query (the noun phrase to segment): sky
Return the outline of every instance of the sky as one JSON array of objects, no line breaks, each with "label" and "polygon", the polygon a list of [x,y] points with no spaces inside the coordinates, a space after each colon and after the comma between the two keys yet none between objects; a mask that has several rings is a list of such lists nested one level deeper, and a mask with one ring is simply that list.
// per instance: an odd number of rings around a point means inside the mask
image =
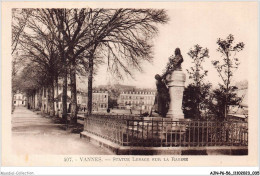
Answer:
[{"label": "sky", "polygon": [[[133,71],[135,79],[129,78],[125,78],[123,81],[117,82],[106,72],[106,66],[104,65],[100,67],[97,74],[94,79],[94,86],[107,84],[108,82],[129,85],[133,85],[142,88],[155,88],[155,83],[154,74],[161,74],[165,67],[170,56],[174,54],[175,48],[180,47],[184,61],[182,65],[183,70],[186,75],[186,87],[190,82],[186,69],[190,68],[192,66],[191,59],[187,53],[194,45],[198,44],[209,49],[209,58],[206,58],[203,64],[204,69],[209,71],[205,81],[210,82],[215,86],[221,83],[221,79],[217,76],[218,74],[211,63],[212,60],[221,60],[221,54],[217,52],[217,45],[216,43],[218,38],[225,39],[229,34],[233,34],[235,39],[234,43],[244,42],[245,46],[244,50],[236,54],[240,61],[239,67],[234,74],[233,82],[248,80],[248,68],[249,60],[256,56],[257,48],[257,6],[254,7],[254,4],[246,3],[224,3],[214,4],[209,2],[209,3],[186,5],[176,5],[166,9],[170,19],[168,23],[163,25],[158,25],[159,33],[154,39],[154,54],[153,63],[144,62],[142,63],[143,73]],[[81,77],[82,85],[87,85],[87,80]]]}]

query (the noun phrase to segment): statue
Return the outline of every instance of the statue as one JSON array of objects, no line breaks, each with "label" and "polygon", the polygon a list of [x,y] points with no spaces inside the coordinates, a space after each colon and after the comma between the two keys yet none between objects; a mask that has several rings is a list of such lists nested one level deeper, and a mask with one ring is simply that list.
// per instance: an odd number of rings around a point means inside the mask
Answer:
[{"label": "statue", "polygon": [[181,54],[181,52],[179,48],[176,48],[175,51],[175,56],[171,55],[173,56],[169,57],[169,60],[167,64],[165,73],[162,75],[163,79],[167,79],[166,78],[167,75],[172,73],[173,71],[178,70],[176,71],[180,71],[182,70],[181,63],[183,62],[183,58]]},{"label": "statue", "polygon": [[181,108],[183,95],[184,85],[186,77],[182,70],[181,63],[182,65],[183,59],[180,49],[176,47],[175,52],[175,56],[173,56],[169,57],[169,61],[167,64],[166,69],[162,75],[161,77],[158,73],[155,77],[156,81],[157,92],[155,102],[155,112],[157,111],[161,116],[166,117],[164,116],[169,117],[173,119],[176,118],[184,118],[183,113]]},{"label": "statue", "polygon": [[170,102],[169,96],[169,92],[167,87],[164,81],[160,75],[158,74],[156,74],[155,77],[156,81],[156,85],[157,89],[155,100],[155,112],[156,112],[163,117],[165,117],[169,107],[169,100]]},{"label": "statue", "polygon": [[183,94],[185,83],[186,77],[185,73],[182,72],[182,68],[181,65],[183,61],[183,56],[182,58],[181,52],[179,48],[175,48],[175,57],[171,56],[167,65],[166,70],[163,76],[164,76],[165,82],[166,83],[169,90],[170,100],[169,109],[166,116],[167,117],[171,118],[172,120],[183,119],[184,119],[184,115],[182,110],[182,106]]},{"label": "statue", "polygon": [[170,101],[169,88],[168,90],[167,83],[167,75],[171,74],[173,71],[177,70],[181,70],[181,63],[183,62],[183,58],[181,54],[181,52],[179,48],[176,48],[175,51],[175,56],[173,56],[169,57],[169,62],[167,63],[166,70],[162,76],[161,76],[158,74],[155,75],[157,91],[154,106],[155,104],[155,112],[156,112],[163,117],[165,117],[167,112],[168,112]]}]

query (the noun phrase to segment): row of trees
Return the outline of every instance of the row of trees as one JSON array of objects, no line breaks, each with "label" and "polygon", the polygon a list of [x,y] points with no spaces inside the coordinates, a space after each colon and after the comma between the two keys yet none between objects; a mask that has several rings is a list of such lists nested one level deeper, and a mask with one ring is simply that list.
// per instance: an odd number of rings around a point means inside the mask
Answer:
[{"label": "row of trees", "polygon": [[208,71],[203,69],[203,65],[202,65],[206,58],[209,58],[209,50],[200,46],[201,45],[195,45],[188,53],[192,61],[193,65],[190,69],[187,70],[190,79],[194,81],[184,90],[184,96],[183,107],[185,116],[189,118],[200,118],[207,117],[210,115],[214,115],[215,118],[222,120],[226,119],[229,109],[229,105],[238,105],[242,99],[239,96],[238,98],[236,92],[237,87],[231,84],[232,79],[235,71],[238,67],[239,63],[236,53],[242,51],[244,47],[244,43],[240,42],[234,45],[234,37],[231,33],[226,39],[217,39],[217,50],[221,55],[221,60],[213,60],[212,63],[222,81],[217,88],[211,91],[212,85],[205,81]]},{"label": "row of trees", "polygon": [[[158,33],[157,24],[165,24],[168,20],[168,16],[164,10],[149,9],[100,9],[84,8],[80,9],[13,9],[12,34],[12,43],[13,65],[12,94],[18,90],[26,92],[28,96],[37,93],[41,95],[47,89],[48,111],[52,116],[54,113],[54,101],[59,101],[54,99],[54,95],[55,89],[59,84],[59,80],[62,80],[63,89],[62,98],[62,118],[67,121],[67,86],[69,82],[71,93],[71,123],[75,123],[77,118],[77,94],[76,75],[83,75],[88,77],[88,112],[92,113],[92,87],[93,77],[100,63],[107,63],[108,71],[119,78],[123,78],[125,74],[132,76],[132,69],[142,70],[140,62],[145,61],[152,61],[152,38]],[[17,73],[19,68],[22,68],[19,75]],[[39,99],[39,106],[41,106],[41,99]]]}]

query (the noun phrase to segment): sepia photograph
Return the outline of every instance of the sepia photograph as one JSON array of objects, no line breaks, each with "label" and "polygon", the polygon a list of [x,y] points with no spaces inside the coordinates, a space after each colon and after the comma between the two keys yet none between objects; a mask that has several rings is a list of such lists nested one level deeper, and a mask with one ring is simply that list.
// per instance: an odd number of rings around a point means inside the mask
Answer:
[{"label": "sepia photograph", "polygon": [[257,2],[151,2],[99,3],[95,2],[51,3],[44,5],[40,3],[19,3],[2,4],[4,24],[2,22],[2,45],[6,50],[2,49],[3,72],[2,87],[3,94],[7,101],[2,102],[2,135],[3,155],[2,162],[7,166],[159,166],[183,165],[188,166],[226,166],[257,166],[258,160],[258,75],[258,15]]}]

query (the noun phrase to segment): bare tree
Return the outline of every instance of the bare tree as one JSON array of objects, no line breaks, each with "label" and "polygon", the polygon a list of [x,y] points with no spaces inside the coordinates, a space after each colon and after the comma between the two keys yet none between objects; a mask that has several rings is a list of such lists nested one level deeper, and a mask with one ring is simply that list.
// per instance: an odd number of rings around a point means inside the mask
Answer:
[{"label": "bare tree", "polygon": [[[93,63],[95,54],[98,50],[106,59],[107,57],[108,70],[122,79],[124,74],[132,76],[131,72],[133,69],[142,70],[141,65],[141,61],[152,61],[152,39],[158,31],[156,24],[159,23],[165,23],[169,20],[164,10],[142,9],[113,9],[105,10],[103,9],[96,12],[90,23],[91,29],[91,37],[94,42],[93,46],[89,48],[89,65],[88,88],[88,111],[91,115],[92,109],[92,93],[93,69],[94,65]],[[89,45],[85,45],[75,54],[77,55],[85,48]]]},{"label": "bare tree", "polygon": [[[55,53],[49,52],[50,46],[56,48],[59,57],[62,63],[62,74],[64,79],[63,86],[63,95],[65,95],[67,80],[67,71],[70,79],[71,97],[71,123],[75,123],[77,118],[77,107],[76,74],[80,74],[83,66],[88,73],[88,78],[89,98],[88,96],[89,114],[92,110],[92,86],[94,66],[98,64],[97,58],[108,58],[108,67],[111,72],[122,78],[125,73],[131,76],[132,69],[142,70],[140,65],[143,60],[152,61],[152,39],[158,31],[156,24],[161,23],[165,23],[169,20],[164,10],[144,9],[89,9],[36,9],[33,14],[34,21],[30,21],[29,26],[33,32],[43,38],[37,42],[41,42],[46,39],[47,45],[43,46],[35,41],[35,36],[24,37],[27,47],[27,51],[30,51],[30,47],[34,49],[31,54],[35,56],[34,59],[40,54],[41,58],[50,59]],[[66,103],[63,102],[64,108]],[[107,53],[103,51],[108,51]]]},{"label": "bare tree", "polygon": [[[12,62],[12,106],[13,104],[13,99],[14,95],[19,88],[18,84],[15,83],[20,82],[16,79],[18,79],[17,74],[19,70],[17,69],[21,68],[21,60],[18,55],[18,45],[20,37],[20,35],[23,31],[26,25],[28,19],[31,13],[31,11],[30,10],[14,9],[16,8],[12,9],[12,41],[11,48],[12,46],[12,51],[11,53],[13,57]],[[13,105],[12,108],[13,110]]]},{"label": "bare tree", "polygon": [[77,115],[77,99],[76,80],[76,76],[78,68],[77,63],[78,58],[82,58],[79,56],[74,58],[74,52],[79,39],[78,36],[80,35],[84,36],[87,31],[87,25],[83,26],[87,12],[86,9],[42,9],[41,11],[46,20],[53,28],[57,29],[56,35],[56,39],[58,39],[58,44],[61,58],[62,58],[64,68],[63,71],[63,113],[63,117],[66,118],[66,114],[65,114],[67,110],[66,106],[67,90],[67,71],[69,71],[70,84],[71,96],[71,123],[76,123]]},{"label": "bare tree", "polygon": [[45,25],[42,24],[39,17],[35,11],[31,13],[31,18],[27,20],[27,24],[26,28],[27,30],[22,33],[20,37],[21,38],[20,43],[24,51],[24,56],[29,60],[29,64],[34,63],[38,64],[38,67],[41,67],[41,75],[45,75],[43,83],[43,86],[46,86],[48,90],[48,106],[49,112],[52,116],[54,113],[54,83],[59,74],[59,70],[60,62],[58,58],[58,53],[56,52],[57,48],[53,42],[53,36],[51,32],[47,29]]},{"label": "bare tree", "polygon": [[20,39],[21,34],[24,30],[26,26],[28,20],[31,15],[32,11],[29,9],[14,9],[16,8],[12,9],[12,52],[10,53],[14,54],[14,53],[17,49],[18,44]]},{"label": "bare tree", "polygon": [[[88,109],[90,114],[92,110],[92,86],[94,63],[94,59],[100,51],[105,49],[110,50],[109,63],[110,70],[111,70],[122,78],[121,72],[123,71],[130,75],[131,75],[130,69],[135,68],[141,70],[140,63],[141,59],[151,61],[151,48],[152,46],[151,41],[153,35],[157,33],[156,23],[166,23],[168,19],[164,10],[139,9],[74,9],[64,10],[67,12],[63,16],[58,9],[54,9],[52,13],[49,9],[49,14],[54,16],[57,18],[51,18],[53,23],[61,30],[67,47],[66,56],[70,64],[70,75],[72,99],[72,112],[71,116],[74,120],[77,114],[76,105],[76,63],[82,58],[81,55],[85,52],[88,59],[88,90]],[[57,22],[63,20],[64,28],[61,23]],[[105,52],[104,55],[108,56]],[[128,67],[129,65],[133,67]]]}]

